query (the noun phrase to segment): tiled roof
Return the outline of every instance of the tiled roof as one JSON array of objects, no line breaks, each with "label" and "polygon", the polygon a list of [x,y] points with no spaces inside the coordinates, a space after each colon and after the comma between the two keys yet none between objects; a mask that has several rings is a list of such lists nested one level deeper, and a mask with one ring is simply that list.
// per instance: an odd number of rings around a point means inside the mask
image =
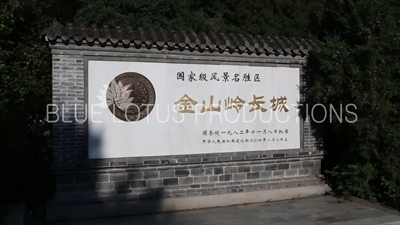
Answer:
[{"label": "tiled roof", "polygon": [[222,33],[185,31],[178,31],[158,29],[146,29],[138,28],[136,31],[129,27],[125,28],[118,27],[114,29],[110,29],[106,26],[102,28],[93,27],[75,26],[71,24],[64,26],[60,24],[55,24],[45,30],[42,37],[46,37],[46,41],[52,45],[58,43],[74,43],[78,45],[86,42],[89,46],[96,45],[104,46],[109,45],[114,47],[121,46],[126,48],[130,47],[141,48],[156,48],[160,50],[165,49],[191,50],[224,52],[222,51],[253,54],[282,55],[307,55],[312,48],[320,46],[322,44],[315,40],[299,38],[294,38],[260,35]]}]

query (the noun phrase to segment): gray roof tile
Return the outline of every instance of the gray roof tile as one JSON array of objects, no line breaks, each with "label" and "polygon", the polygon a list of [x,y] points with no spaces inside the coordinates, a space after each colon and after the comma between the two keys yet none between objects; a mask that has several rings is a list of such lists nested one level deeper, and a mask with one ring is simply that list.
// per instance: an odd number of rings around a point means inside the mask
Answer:
[{"label": "gray roof tile", "polygon": [[134,31],[131,27],[110,29],[106,26],[99,28],[95,26],[89,27],[68,25],[64,26],[57,23],[42,32],[42,37],[46,37],[47,42],[51,45],[58,43],[74,43],[78,45],[85,43],[89,45],[99,45],[101,46],[110,45],[114,47],[121,46],[128,48],[132,46],[139,48],[156,48],[160,50],[165,49],[177,49],[181,50],[188,49],[192,51],[196,49],[200,51],[212,51],[224,52],[222,51],[256,54],[293,55],[307,55],[311,49],[322,45],[322,43],[316,40],[300,38],[275,36],[223,33],[184,31],[178,31],[158,29],[145,29],[139,28]]}]

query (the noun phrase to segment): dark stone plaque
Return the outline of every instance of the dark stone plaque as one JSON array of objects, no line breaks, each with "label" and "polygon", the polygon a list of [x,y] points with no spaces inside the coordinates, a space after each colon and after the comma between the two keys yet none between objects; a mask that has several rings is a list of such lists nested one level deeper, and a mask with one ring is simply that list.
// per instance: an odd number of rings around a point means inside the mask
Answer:
[{"label": "dark stone plaque", "polygon": [[155,101],[155,91],[153,86],[151,82],[144,76],[138,73],[130,72],[126,72],[128,73],[123,73],[114,78],[110,83],[108,87],[106,98],[108,107],[112,114],[119,119],[123,121],[129,122],[133,122],[138,121],[146,117],[151,112],[154,107]]}]

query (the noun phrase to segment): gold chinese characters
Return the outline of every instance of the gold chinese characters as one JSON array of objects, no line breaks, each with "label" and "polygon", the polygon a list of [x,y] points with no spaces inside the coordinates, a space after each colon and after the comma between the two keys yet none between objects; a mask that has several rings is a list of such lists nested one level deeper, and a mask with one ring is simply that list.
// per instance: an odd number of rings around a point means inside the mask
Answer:
[{"label": "gold chinese characters", "polygon": [[198,104],[197,103],[197,101],[195,101],[189,97],[185,94],[183,97],[173,104],[179,104],[180,106],[180,110],[177,112],[182,113],[195,113],[195,111],[193,109],[194,105]]},{"label": "gold chinese characters", "polygon": [[[195,113],[195,108],[199,101],[195,101],[186,94],[182,98],[173,103],[179,106],[178,113]],[[221,100],[215,101],[213,95],[210,96],[209,104],[207,104],[205,100],[202,100],[201,108],[200,113],[211,112],[221,112],[222,107],[221,106]],[[259,96],[253,95],[253,99],[246,104],[250,106],[249,112],[259,111],[266,112],[267,110],[266,105],[265,107],[266,101],[264,100],[264,96]],[[235,99],[230,97],[224,100],[225,105],[224,110],[234,109],[238,113],[243,107],[247,102],[238,96],[237,95]],[[286,96],[281,97],[277,98],[273,97],[269,102],[271,103],[270,108],[274,111],[284,112],[288,112],[289,110],[286,105],[287,104],[287,100]]]}]

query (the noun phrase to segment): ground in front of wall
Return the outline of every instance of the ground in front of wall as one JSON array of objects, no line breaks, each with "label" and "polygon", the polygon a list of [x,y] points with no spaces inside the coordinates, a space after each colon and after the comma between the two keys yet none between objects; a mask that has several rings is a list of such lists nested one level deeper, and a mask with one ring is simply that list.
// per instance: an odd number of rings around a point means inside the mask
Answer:
[{"label": "ground in front of wall", "polygon": [[[361,201],[340,203],[334,198],[327,196],[286,201],[254,204],[216,208],[168,213],[160,213],[160,214],[113,218],[79,221],[61,222],[55,224],[62,225],[85,225],[89,224],[102,225],[151,225],[155,224],[170,225],[211,225],[232,224],[237,225],[241,224],[246,225],[266,224],[283,225],[314,225],[318,224],[335,225],[394,225],[400,224],[400,213]],[[39,225],[38,221],[28,221],[24,224],[29,225]]]}]

